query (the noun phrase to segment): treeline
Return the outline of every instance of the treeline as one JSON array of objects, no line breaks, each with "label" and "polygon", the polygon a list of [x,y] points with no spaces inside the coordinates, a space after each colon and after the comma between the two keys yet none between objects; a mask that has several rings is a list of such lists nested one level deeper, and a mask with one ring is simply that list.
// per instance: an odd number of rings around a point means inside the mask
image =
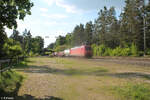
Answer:
[{"label": "treeline", "polygon": [[[88,21],[85,25],[81,24],[76,26],[72,32],[67,34],[66,36],[59,36],[56,40],[56,42],[49,45],[48,48],[50,48],[56,51],[61,51],[68,48],[81,45],[84,44],[92,45],[94,54],[96,56],[127,56],[131,55],[135,56],[144,55],[144,50],[146,54],[150,54],[150,1],[146,2],[143,0],[125,0],[125,6],[119,17],[120,18],[117,18],[115,8],[110,6],[109,10],[106,6],[98,12],[98,18],[96,18],[94,22]],[[145,44],[144,42],[145,39]]]},{"label": "treeline", "polygon": [[15,30],[14,29],[12,35],[8,38],[7,39],[7,40],[3,46],[1,57],[10,58],[16,57],[19,56],[30,56],[42,54],[42,53],[44,46],[44,39],[41,37],[40,36],[32,37],[32,35],[30,31],[26,31],[28,30],[26,28],[25,30],[22,34],[22,36],[19,31]]}]

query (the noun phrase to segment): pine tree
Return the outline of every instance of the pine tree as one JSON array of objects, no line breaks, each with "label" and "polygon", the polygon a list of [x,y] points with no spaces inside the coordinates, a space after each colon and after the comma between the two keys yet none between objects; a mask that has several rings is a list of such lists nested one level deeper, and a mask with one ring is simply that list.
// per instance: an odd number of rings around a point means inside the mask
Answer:
[{"label": "pine tree", "polygon": [[136,46],[137,44],[138,49],[142,50],[143,49],[142,45],[143,47],[143,22],[142,13],[141,15],[143,4],[143,0],[127,0],[125,1],[126,5],[124,9],[124,11],[121,15],[121,29],[120,27],[121,34],[121,38],[120,36],[122,43],[128,43],[126,44],[131,45],[133,42]]},{"label": "pine tree", "polygon": [[91,21],[86,23],[84,32],[85,36],[84,35],[86,43],[86,44],[91,45],[92,43],[92,41],[93,37],[92,39],[93,29],[93,25]]}]

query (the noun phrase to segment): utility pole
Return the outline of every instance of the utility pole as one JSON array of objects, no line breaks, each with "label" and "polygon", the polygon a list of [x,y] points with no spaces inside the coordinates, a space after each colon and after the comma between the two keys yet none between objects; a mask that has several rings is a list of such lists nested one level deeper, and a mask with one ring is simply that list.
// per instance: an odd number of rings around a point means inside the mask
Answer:
[{"label": "utility pole", "polygon": [[145,14],[143,17],[144,30],[144,56],[146,56],[146,33],[145,30],[146,32],[145,25],[146,23],[145,18]]},{"label": "utility pole", "polygon": [[147,1],[145,3],[145,0],[144,1],[144,7],[143,20],[143,24],[144,28],[143,26],[144,36],[144,56],[146,56],[146,25],[145,12],[145,8]]}]

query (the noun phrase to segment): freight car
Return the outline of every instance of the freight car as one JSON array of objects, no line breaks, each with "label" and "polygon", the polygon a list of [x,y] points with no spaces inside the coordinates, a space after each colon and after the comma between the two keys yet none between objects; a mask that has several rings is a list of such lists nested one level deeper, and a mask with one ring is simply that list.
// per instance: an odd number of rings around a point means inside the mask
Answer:
[{"label": "freight car", "polygon": [[60,52],[59,53],[58,51],[57,56],[61,57],[65,56],[64,52],[62,51]]},{"label": "freight car", "polygon": [[64,50],[64,55],[66,56],[70,56],[70,49],[66,49],[68,50]]}]

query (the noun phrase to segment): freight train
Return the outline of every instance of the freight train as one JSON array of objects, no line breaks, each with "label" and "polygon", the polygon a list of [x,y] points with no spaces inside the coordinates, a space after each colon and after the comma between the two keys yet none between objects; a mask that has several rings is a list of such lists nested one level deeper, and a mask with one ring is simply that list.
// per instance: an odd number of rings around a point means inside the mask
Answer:
[{"label": "freight train", "polygon": [[92,57],[92,50],[90,45],[84,45],[80,46],[69,49],[59,52],[54,52],[54,56],[63,57],[64,56],[68,57],[69,56],[84,57]]}]

